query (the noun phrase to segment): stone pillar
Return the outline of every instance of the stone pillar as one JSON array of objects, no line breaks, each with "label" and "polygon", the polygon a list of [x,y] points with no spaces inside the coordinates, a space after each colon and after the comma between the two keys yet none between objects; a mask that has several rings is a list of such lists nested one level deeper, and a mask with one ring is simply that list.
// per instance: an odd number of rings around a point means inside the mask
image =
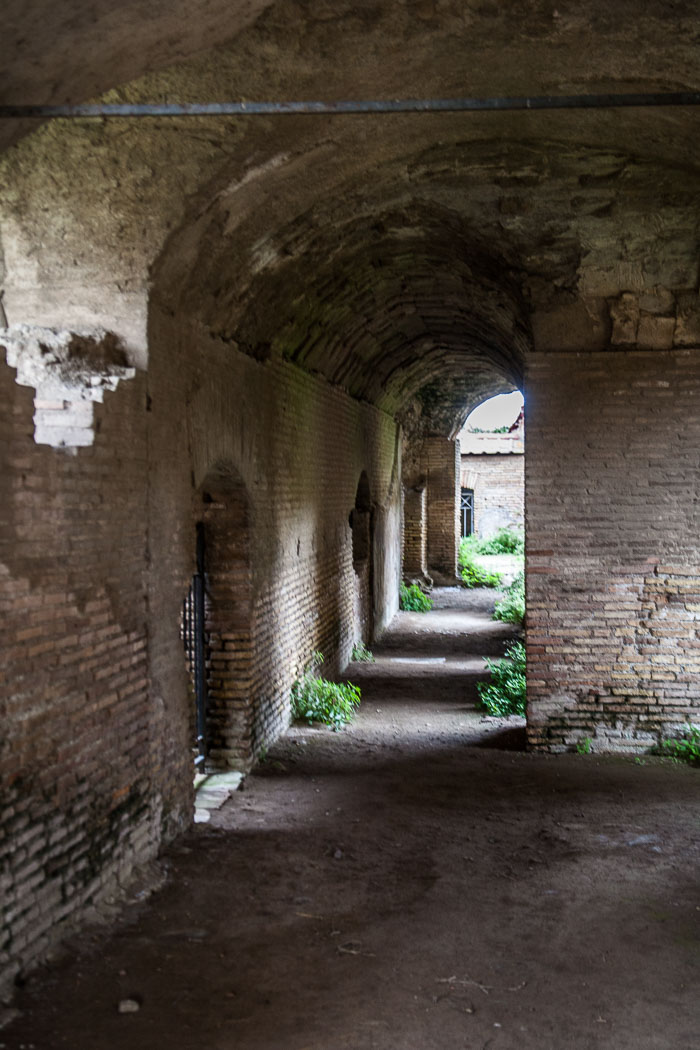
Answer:
[{"label": "stone pillar", "polygon": [[460,492],[460,442],[440,437],[431,437],[424,440],[422,462],[427,481],[427,553],[428,571],[436,579],[454,580],[457,574]]}]

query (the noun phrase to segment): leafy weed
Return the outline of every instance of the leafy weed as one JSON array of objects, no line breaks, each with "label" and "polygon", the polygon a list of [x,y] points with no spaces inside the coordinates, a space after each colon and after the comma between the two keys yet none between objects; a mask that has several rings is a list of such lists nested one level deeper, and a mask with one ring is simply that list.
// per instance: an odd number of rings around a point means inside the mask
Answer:
[{"label": "leafy weed", "polygon": [[304,674],[292,687],[292,714],[295,719],[323,723],[337,730],[351,721],[361,700],[361,689],[351,683],[334,683],[319,676],[319,670],[324,658],[322,653],[317,651],[313,654],[311,662]]},{"label": "leafy weed", "polygon": [[496,661],[486,660],[487,667],[491,673],[490,681],[477,683],[477,690],[479,694],[480,704],[489,714],[499,717],[505,717],[513,714],[524,715],[526,710],[526,657],[525,648],[522,642],[514,642],[506,648],[504,658]]},{"label": "leafy weed", "polygon": [[433,602],[432,598],[424,593],[420,586],[416,583],[407,585],[402,581],[400,585],[400,608],[405,611],[426,612],[433,608]]},{"label": "leafy weed", "polygon": [[355,662],[375,662],[375,658],[372,652],[364,644],[361,640],[356,642],[353,646],[351,654],[351,660]]}]

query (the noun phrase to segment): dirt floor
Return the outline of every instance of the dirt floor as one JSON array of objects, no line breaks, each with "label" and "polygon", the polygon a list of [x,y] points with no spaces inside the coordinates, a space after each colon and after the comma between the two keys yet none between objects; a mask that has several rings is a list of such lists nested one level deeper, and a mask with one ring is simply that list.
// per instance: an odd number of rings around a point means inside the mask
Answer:
[{"label": "dirt floor", "polygon": [[[0,1047],[43,1050],[445,1050],[700,1049],[700,894],[698,884],[700,776],[696,770],[659,759],[587,755],[548,756],[524,752],[522,722],[487,719],[475,711],[475,682],[483,673],[483,655],[499,653],[513,629],[490,621],[491,594],[441,590],[434,613],[398,615],[373,664],[351,665],[349,676],[363,688],[363,704],[356,723],[344,732],[294,727],[229,801],[165,854],[169,879],[160,891],[129,906],[112,931],[86,933],[72,941],[66,959],[40,972],[18,993],[20,1017],[0,1032]],[[125,1000],[133,1001],[133,1012],[118,1012]]]}]

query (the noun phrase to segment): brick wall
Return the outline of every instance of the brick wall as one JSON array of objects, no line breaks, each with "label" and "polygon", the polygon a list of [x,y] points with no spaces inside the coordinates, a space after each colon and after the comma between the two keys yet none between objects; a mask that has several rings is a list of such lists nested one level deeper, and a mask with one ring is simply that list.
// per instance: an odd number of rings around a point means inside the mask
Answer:
[{"label": "brick wall", "polygon": [[144,375],[128,381],[95,408],[96,443],[73,454],[34,443],[33,390],[16,384],[14,370],[0,364],[0,395],[3,405],[0,427],[0,563],[2,737],[0,741],[0,906],[2,914],[0,985],[41,955],[54,939],[56,924],[115,892],[135,864],[153,857],[162,838],[189,818],[188,792],[172,787],[188,768],[186,753],[167,767],[161,763],[158,740],[170,731],[148,693],[146,564],[148,536],[145,498],[148,470]]},{"label": "brick wall", "polygon": [[460,491],[460,443],[440,437],[428,437],[423,442],[421,463],[427,480],[427,552],[428,570],[433,575],[454,578],[457,573]]},{"label": "brick wall", "polygon": [[[324,652],[326,672],[331,676],[346,664],[354,641],[366,634],[369,591],[374,595],[374,630],[380,633],[398,606],[400,495],[400,449],[395,422],[384,413],[352,400],[340,390],[283,362],[262,364],[205,335],[197,326],[163,317],[156,321],[148,378],[153,390],[151,439],[158,465],[150,486],[151,528],[161,538],[154,552],[150,577],[152,677],[157,694],[187,703],[176,617],[193,566],[195,521],[200,513],[200,487],[212,468],[234,470],[243,487],[247,503],[251,589],[248,727],[238,744],[230,737],[227,760],[243,766],[289,722],[289,689],[316,649]],[[351,518],[362,472],[366,471],[371,497],[371,548],[361,567],[354,564]],[[367,598],[358,606],[358,586]]]},{"label": "brick wall", "polygon": [[520,454],[502,454],[472,455],[461,455],[461,487],[472,489],[474,493],[474,531],[483,537],[489,536],[502,527],[512,525],[522,525],[524,520],[524,456]]},{"label": "brick wall", "polygon": [[0,744],[0,904],[4,921],[0,949],[0,987],[43,955],[70,920],[117,890],[136,864],[152,858],[162,842],[190,822],[192,797],[191,694],[180,632],[181,607],[194,568],[196,523],[203,520],[211,538],[209,625],[214,643],[210,666],[214,760],[243,766],[288,723],[290,687],[316,648],[324,652],[329,675],[343,667],[362,628],[354,616],[355,573],[349,520],[362,470],[366,471],[372,493],[372,586],[375,628],[380,631],[398,606],[401,452],[395,423],[387,416],[283,362],[263,366],[180,321],[155,318],[150,369],[123,383],[95,407],[95,444],[72,452],[34,444],[34,391],[16,384],[14,371],[0,362],[0,393],[6,410],[0,419],[0,489],[3,735]]},{"label": "brick wall", "polygon": [[423,486],[419,488],[405,487],[404,494],[403,519],[404,524],[403,537],[403,546],[404,554],[403,567],[404,575],[408,577],[416,577],[426,575],[427,569],[427,489]]},{"label": "brick wall", "polygon": [[561,750],[591,736],[594,749],[641,750],[690,720],[700,722],[700,573],[698,497],[700,470],[700,350],[685,351],[534,355],[529,362],[526,392],[528,443],[526,471],[529,736],[533,745]]}]

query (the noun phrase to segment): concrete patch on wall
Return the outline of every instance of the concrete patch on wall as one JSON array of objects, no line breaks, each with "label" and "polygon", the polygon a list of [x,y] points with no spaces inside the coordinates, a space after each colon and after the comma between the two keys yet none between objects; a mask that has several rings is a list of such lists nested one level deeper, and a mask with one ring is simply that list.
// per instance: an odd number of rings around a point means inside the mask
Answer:
[{"label": "concrete patch on wall", "polygon": [[120,381],[134,378],[135,370],[129,364],[117,336],[101,328],[73,331],[14,324],[0,333],[0,345],[5,348],[7,364],[16,370],[16,383],[35,389],[34,439],[37,444],[45,444],[56,448],[75,449],[92,445],[95,437],[93,404],[103,402],[105,391],[115,391]]}]

